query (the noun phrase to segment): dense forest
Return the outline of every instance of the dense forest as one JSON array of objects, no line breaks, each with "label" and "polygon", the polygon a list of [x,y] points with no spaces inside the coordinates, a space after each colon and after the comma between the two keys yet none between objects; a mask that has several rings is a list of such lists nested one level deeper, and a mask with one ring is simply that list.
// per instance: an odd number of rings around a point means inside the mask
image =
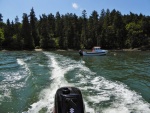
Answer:
[{"label": "dense forest", "polygon": [[135,14],[131,12],[127,15],[122,15],[120,11],[114,10],[110,11],[109,9],[106,10],[102,9],[100,13],[94,10],[89,17],[87,15],[86,10],[82,10],[82,16],[78,16],[75,14],[69,13],[62,15],[57,11],[55,16],[51,13],[47,15],[45,14],[40,15],[38,20],[36,16],[33,8],[32,8],[29,15],[24,13],[22,17],[22,22],[19,22],[19,18],[16,16],[15,20],[11,21],[7,18],[7,22],[3,22],[3,17],[0,11],[0,49],[17,50],[31,50],[36,48],[49,49],[79,49],[83,48],[90,49],[94,46],[101,46],[102,48],[109,49],[135,48],[150,48],[150,16],[146,16],[142,14]]}]

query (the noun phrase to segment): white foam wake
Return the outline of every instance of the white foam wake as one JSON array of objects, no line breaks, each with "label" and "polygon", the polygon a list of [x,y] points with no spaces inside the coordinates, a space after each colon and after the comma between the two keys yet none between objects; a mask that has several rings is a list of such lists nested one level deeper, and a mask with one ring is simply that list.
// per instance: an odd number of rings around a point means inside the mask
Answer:
[{"label": "white foam wake", "polygon": [[103,102],[111,100],[113,98],[114,98],[112,103],[111,101],[111,105],[106,108],[97,108],[97,110],[102,112],[103,113],[129,113],[133,112],[140,113],[149,113],[150,111],[150,104],[144,101],[140,95],[139,95],[135,92],[128,89],[128,87],[121,83],[112,82],[105,79],[101,77],[96,77],[90,82],[94,85],[91,87],[84,87],[83,90],[91,89],[97,90],[98,94],[97,92],[96,95],[93,95],[87,96],[88,100],[93,103],[97,104],[102,104]]},{"label": "white foam wake", "polygon": [[[11,69],[6,72],[1,72],[1,73],[4,78],[5,79],[1,81],[0,90],[2,93],[0,95],[0,100],[3,100],[4,98],[11,99],[12,94],[12,90],[10,89],[17,89],[21,88],[25,86],[25,82],[23,81],[21,80],[25,78],[25,81],[28,79],[28,74],[30,74],[30,71],[27,65],[24,61],[23,59],[17,59],[17,63],[21,66],[19,68],[21,67],[23,67],[23,69],[18,69],[18,66],[17,69],[17,70],[12,72]],[[8,67],[9,69],[9,66]]]},{"label": "white foam wake", "polygon": [[24,76],[25,74],[26,76],[25,82],[26,82],[31,74],[31,72],[27,64],[28,63],[24,63],[26,62],[22,59],[17,59],[17,63],[22,66],[24,67],[22,68],[25,68]]},{"label": "white foam wake", "polygon": [[22,60],[24,59],[17,59],[17,63],[20,65],[26,65],[24,61]]},{"label": "white foam wake", "polygon": [[[47,113],[52,113],[54,104],[54,96],[58,88],[64,86],[75,86],[81,89],[82,91],[83,92],[88,92],[85,94],[83,93],[84,101],[85,102],[86,112],[94,113],[94,109],[99,112],[106,113],[129,113],[133,112],[138,113],[150,113],[150,104],[143,100],[143,99],[140,95],[135,92],[130,90],[127,86],[122,83],[117,82],[113,82],[102,77],[93,72],[80,61],[78,62],[68,58],[58,55],[46,52],[45,53],[46,55],[49,59],[49,68],[52,69],[50,79],[52,82],[49,87],[45,88],[47,89],[42,90],[39,96],[39,101],[35,103],[33,103],[27,112],[30,113],[36,113],[40,112],[43,108],[45,108]],[[68,71],[74,70],[76,69],[77,71],[74,76],[74,79],[78,80],[76,82],[71,84],[67,82],[67,81],[64,76]],[[109,103],[110,104],[106,106],[108,107],[100,107],[100,106],[105,103]],[[57,57],[59,57],[59,61],[57,61]],[[88,104],[92,102],[92,105]]]},{"label": "white foam wake", "polygon": [[39,96],[39,101],[35,103],[32,104],[30,109],[26,112],[29,113],[37,113],[44,108],[48,109],[47,110],[47,113],[52,113],[54,105],[54,96],[56,92],[56,91],[59,87],[68,86],[72,86],[65,80],[64,75],[68,70],[66,70],[68,69],[64,70],[60,67],[59,66],[57,63],[56,59],[50,54],[45,53],[49,58],[49,62],[52,62],[50,63],[49,64],[50,68],[52,68],[51,77],[50,75],[50,80],[52,80],[52,82],[49,87],[41,91],[40,95]]},{"label": "white foam wake", "polygon": [[[93,103],[92,105],[94,110],[96,111],[104,113],[129,113],[133,112],[140,113],[150,113],[150,104],[145,101],[142,97],[142,96],[138,94],[134,91],[130,90],[125,84],[118,82],[113,82],[104,78],[100,76],[96,75],[96,73],[91,72],[87,67],[83,66],[82,68],[81,66],[81,70],[84,70],[84,73],[81,71],[77,74],[80,79],[79,80],[76,84],[83,92],[88,92],[86,93],[88,94],[84,95],[85,99],[85,101],[89,103]],[[104,104],[110,104],[106,107],[100,106]]]}]

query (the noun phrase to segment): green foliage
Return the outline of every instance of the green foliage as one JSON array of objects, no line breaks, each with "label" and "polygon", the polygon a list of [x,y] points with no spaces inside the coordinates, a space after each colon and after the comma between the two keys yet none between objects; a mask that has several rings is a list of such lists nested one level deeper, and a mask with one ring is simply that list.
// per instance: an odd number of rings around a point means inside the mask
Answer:
[{"label": "green foliage", "polygon": [[40,24],[39,22],[40,26],[40,30],[39,28],[40,36],[40,44],[41,48],[45,49],[49,49],[49,45],[50,37],[48,29],[48,19],[46,15],[44,14],[43,14],[40,20]]},{"label": "green foliage", "polygon": [[4,32],[3,29],[0,29],[0,48],[1,50],[1,46],[4,40],[5,40],[4,36]]},{"label": "green foliage", "polygon": [[18,49],[16,50],[25,49],[31,49],[38,48],[49,49],[53,48],[68,49],[68,48],[72,49],[76,49],[85,48],[90,49],[94,46],[100,46],[103,48],[111,49],[132,48],[149,47],[150,43],[150,31],[149,33],[150,25],[150,16],[141,15],[143,14],[138,15],[131,12],[127,15],[123,15],[118,11],[114,9],[111,12],[108,8],[107,10],[102,9],[100,13],[94,10],[88,18],[86,10],[83,10],[81,16],[78,17],[76,14],[69,13],[62,15],[57,11],[55,16],[51,13],[47,15],[42,13],[39,20],[37,19],[33,8],[32,8],[29,15],[23,13],[23,18],[20,24],[19,19],[16,15],[15,22],[11,21],[8,19],[6,23],[3,23],[2,14],[0,14],[0,46],[5,49]]},{"label": "green foliage", "polygon": [[40,44],[39,43],[40,39],[38,34],[37,23],[37,19],[35,15],[34,9],[32,7],[30,14],[30,22],[31,30],[31,34],[33,38],[34,44],[35,46],[39,46]]},{"label": "green foliage", "polygon": [[0,14],[0,22],[3,22],[3,18],[2,20],[3,17],[1,13]]},{"label": "green foliage", "polygon": [[31,34],[31,29],[28,18],[28,15],[24,13],[23,15],[23,19],[22,32],[22,36],[24,44],[23,42],[23,48],[26,49],[34,49],[34,45],[33,38]]},{"label": "green foliage", "polygon": [[128,47],[132,48],[139,47],[142,43],[143,39],[142,41],[143,35],[143,31],[141,27],[141,23],[140,22],[138,23],[132,22],[126,25],[126,29],[128,33],[127,34],[127,43],[125,43],[129,46]]}]

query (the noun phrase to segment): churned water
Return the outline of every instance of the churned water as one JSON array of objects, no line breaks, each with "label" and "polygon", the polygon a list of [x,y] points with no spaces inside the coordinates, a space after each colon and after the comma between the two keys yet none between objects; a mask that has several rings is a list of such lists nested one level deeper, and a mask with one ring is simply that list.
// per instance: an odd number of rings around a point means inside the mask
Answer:
[{"label": "churned water", "polygon": [[110,52],[105,56],[84,57],[80,57],[77,52],[69,52],[63,51],[59,52],[55,51],[56,52],[43,51],[39,52],[27,51],[6,51],[4,52],[0,52],[0,113],[6,113],[10,112],[13,113],[52,113],[54,104],[54,96],[58,88],[64,86],[73,86],[78,87],[81,91],[83,96],[86,109],[86,112],[95,113],[95,112],[106,113],[150,113],[150,52]]}]

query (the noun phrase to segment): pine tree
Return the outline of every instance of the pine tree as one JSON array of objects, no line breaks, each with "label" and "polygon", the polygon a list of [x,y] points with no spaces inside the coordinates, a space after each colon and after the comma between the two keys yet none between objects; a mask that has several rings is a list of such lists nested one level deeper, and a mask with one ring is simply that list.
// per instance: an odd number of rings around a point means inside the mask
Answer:
[{"label": "pine tree", "polygon": [[3,44],[4,48],[8,49],[12,48],[10,47],[12,40],[12,35],[13,37],[12,31],[12,27],[9,19],[7,19],[7,21],[6,26],[4,30],[4,34],[5,40]]},{"label": "pine tree", "polygon": [[12,48],[18,50],[22,50],[23,48],[23,40],[21,34],[21,26],[22,26],[20,22],[19,23],[19,19],[17,15],[15,19],[14,30],[13,39]]},{"label": "pine tree", "polygon": [[73,18],[72,21],[73,37],[73,48],[76,49],[80,49],[80,48],[79,45],[80,47],[79,42],[80,44],[79,40],[80,36],[79,35],[80,28],[79,24],[78,17],[75,13],[72,18]]},{"label": "pine tree", "polygon": [[0,14],[0,22],[3,22],[3,17],[1,13]]},{"label": "pine tree", "polygon": [[46,15],[44,13],[41,18],[40,16],[40,47],[44,49],[49,49],[50,45],[50,37],[48,29],[48,19]]},{"label": "pine tree", "polygon": [[123,48],[125,40],[126,40],[126,35],[125,30],[126,32],[125,27],[125,25],[124,25],[121,13],[118,11],[116,11],[114,15],[113,22],[113,26],[115,30],[115,36],[116,38],[114,46],[117,48]]},{"label": "pine tree", "polygon": [[82,13],[82,25],[81,38],[81,42],[80,46],[81,48],[85,48],[87,45],[87,15],[86,10],[83,10]]},{"label": "pine tree", "polygon": [[5,39],[4,38],[4,32],[0,27],[0,51],[2,48],[2,44]]},{"label": "pine tree", "polygon": [[55,18],[53,14],[51,12],[48,16],[48,29],[50,33],[54,38],[55,36]]},{"label": "pine tree", "polygon": [[55,36],[57,37],[59,42],[58,41],[59,45],[60,48],[65,48],[64,45],[65,40],[64,35],[64,31],[63,33],[64,29],[63,27],[64,25],[64,16],[62,15],[61,17],[59,12],[56,12],[55,21]]},{"label": "pine tree", "polygon": [[29,23],[28,16],[25,12],[23,15],[23,18],[22,25],[23,23],[22,28],[22,36],[24,43],[23,45],[24,49],[34,49],[34,45],[33,38],[31,34],[31,28]]},{"label": "pine tree", "polygon": [[35,47],[40,45],[39,42],[40,40],[38,34],[37,23],[37,19],[35,15],[34,9],[32,7],[30,14],[30,18],[31,32],[32,36],[34,41]]},{"label": "pine tree", "polygon": [[4,29],[6,25],[7,24],[3,23],[3,17],[1,13],[0,14],[0,28],[3,29]]},{"label": "pine tree", "polygon": [[98,35],[99,37],[98,26],[98,17],[99,17],[98,13],[94,10],[92,13],[91,17],[92,19],[92,29],[91,27],[93,34],[93,38],[92,36],[93,41],[93,45],[92,46],[96,45],[99,46],[100,46],[99,42],[99,38]]}]

